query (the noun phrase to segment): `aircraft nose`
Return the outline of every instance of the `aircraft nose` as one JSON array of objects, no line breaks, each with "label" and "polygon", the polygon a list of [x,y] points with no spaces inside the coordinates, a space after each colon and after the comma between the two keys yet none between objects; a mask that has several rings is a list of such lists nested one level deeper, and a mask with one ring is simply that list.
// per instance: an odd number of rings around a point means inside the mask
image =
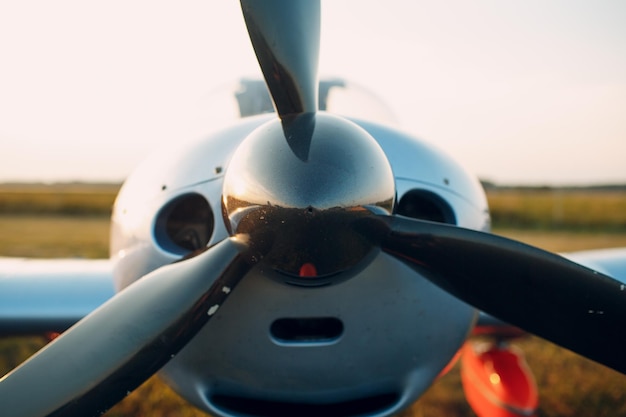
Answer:
[{"label": "aircraft nose", "polygon": [[[224,180],[222,201],[224,220],[232,235],[241,233],[250,235],[252,245],[271,239],[273,247],[262,261],[273,269],[294,277],[326,277],[353,268],[375,249],[371,242],[355,230],[354,223],[365,217],[383,213],[392,214],[395,194],[395,183],[389,162],[381,148],[369,134],[351,122],[329,114],[320,113],[301,116],[289,122],[275,120],[261,126],[242,143],[231,160]],[[289,143],[293,135],[309,138],[304,142]]]}]

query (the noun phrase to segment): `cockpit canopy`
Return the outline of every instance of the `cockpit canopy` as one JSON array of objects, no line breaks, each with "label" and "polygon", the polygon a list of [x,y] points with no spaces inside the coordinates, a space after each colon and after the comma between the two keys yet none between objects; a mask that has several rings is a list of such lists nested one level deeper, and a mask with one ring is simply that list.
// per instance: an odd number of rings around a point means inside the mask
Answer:
[{"label": "cockpit canopy", "polygon": [[[226,84],[211,92],[205,100],[202,110],[203,114],[211,115],[211,124],[215,124],[216,120],[229,123],[241,118],[262,114],[275,112],[274,108],[264,80],[251,78],[242,78],[237,81]],[[397,124],[396,119],[388,106],[377,96],[360,85],[337,78],[325,78],[320,81],[319,88],[319,104],[320,110],[326,111],[348,117],[363,119],[389,125]]]}]

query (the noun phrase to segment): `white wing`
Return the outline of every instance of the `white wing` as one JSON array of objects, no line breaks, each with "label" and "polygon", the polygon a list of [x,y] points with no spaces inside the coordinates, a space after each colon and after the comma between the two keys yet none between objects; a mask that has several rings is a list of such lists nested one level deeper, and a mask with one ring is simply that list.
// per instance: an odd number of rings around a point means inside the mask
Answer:
[{"label": "white wing", "polygon": [[611,249],[604,249],[584,251],[562,254],[567,258],[573,261],[607,275],[617,280],[626,284],[626,248],[615,248]]},{"label": "white wing", "polygon": [[112,262],[108,260],[4,258],[0,257],[0,336],[20,334],[36,334],[46,332],[61,332],[102,304],[114,294],[112,271]]}]

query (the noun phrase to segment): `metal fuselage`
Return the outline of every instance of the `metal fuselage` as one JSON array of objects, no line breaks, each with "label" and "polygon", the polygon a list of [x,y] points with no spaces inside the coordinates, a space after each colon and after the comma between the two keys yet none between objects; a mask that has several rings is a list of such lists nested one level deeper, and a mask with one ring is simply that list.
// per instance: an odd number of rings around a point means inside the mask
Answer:
[{"label": "metal fuselage", "polygon": [[[321,415],[389,415],[409,405],[429,386],[461,346],[472,327],[476,316],[475,310],[436,287],[399,261],[381,252],[373,254],[370,262],[350,279],[324,286],[291,285],[282,282],[278,272],[255,268],[207,326],[161,371],[161,375],[179,394],[198,407],[216,415]],[[112,220],[111,248],[116,286],[118,291],[158,267],[178,260],[196,247],[214,244],[229,236],[222,217],[222,189],[224,174],[234,151],[247,136],[275,116],[263,115],[243,119],[232,126],[188,145],[165,150],[145,162],[124,184],[115,204]],[[396,210],[401,214],[451,223],[467,228],[485,231],[489,229],[489,215],[485,196],[479,182],[448,156],[430,145],[390,127],[351,119],[374,137],[386,155],[392,167],[397,196]]]}]

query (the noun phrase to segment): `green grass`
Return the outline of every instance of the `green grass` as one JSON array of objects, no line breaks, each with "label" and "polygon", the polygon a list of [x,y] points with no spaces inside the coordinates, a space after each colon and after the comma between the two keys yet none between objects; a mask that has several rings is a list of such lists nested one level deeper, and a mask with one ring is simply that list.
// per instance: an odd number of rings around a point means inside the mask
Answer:
[{"label": "green grass", "polygon": [[[0,256],[55,257],[106,257],[108,249],[108,215],[117,187],[113,186],[105,192],[85,186],[83,195],[74,186],[64,189],[42,186],[38,191],[31,187],[27,193],[17,187],[9,191],[0,185],[0,201],[14,201],[0,209]],[[553,251],[566,251],[619,246],[626,246],[626,232],[622,228],[626,210],[621,205],[625,195],[589,193],[558,197],[550,196],[544,193],[509,192],[495,196],[490,193],[495,232]],[[527,359],[536,377],[541,397],[538,417],[594,416],[626,417],[626,377],[536,337],[527,337],[514,342],[525,351]],[[107,413],[107,417],[199,417],[205,415],[185,403],[157,378],[153,377],[118,405]],[[409,409],[402,413],[401,417],[424,417],[441,416],[470,417],[474,415],[464,399],[457,365],[453,370],[434,384],[422,398]],[[46,343],[43,338],[11,338],[0,340],[0,375],[10,370]],[[79,209],[74,216],[66,208],[94,203],[97,199],[97,209]],[[561,220],[557,222],[544,222],[543,217],[549,215]],[[560,199],[562,205],[558,217],[553,204]],[[24,207],[27,200],[29,209],[17,210],[5,207]],[[73,203],[57,204],[59,198],[57,194],[65,194],[60,200]],[[99,193],[108,196],[100,199],[93,197]],[[570,220],[575,214],[585,220]],[[503,215],[498,213],[516,213],[515,216]]]},{"label": "green grass", "polygon": [[626,190],[566,190],[550,189],[540,190],[506,189],[491,191],[487,194],[492,217],[492,221],[495,227],[501,227],[535,229],[593,231],[601,230],[606,232],[621,233],[626,232]]},{"label": "green grass", "polygon": [[80,216],[74,217],[67,215],[11,215],[0,215],[0,256],[28,257],[39,258],[71,257],[94,258],[106,258],[109,254],[109,218],[98,216]]},{"label": "green grass", "polygon": [[553,230],[549,231],[538,229],[494,228],[492,232],[509,238],[521,241],[546,250],[560,253],[596,249],[619,247],[626,247],[626,232],[620,233],[605,230],[593,231],[583,231]]},{"label": "green grass", "polygon": [[81,216],[110,216],[115,197],[120,187],[116,184],[93,184],[71,183],[50,185],[34,184],[0,184],[0,214],[43,214]]}]

